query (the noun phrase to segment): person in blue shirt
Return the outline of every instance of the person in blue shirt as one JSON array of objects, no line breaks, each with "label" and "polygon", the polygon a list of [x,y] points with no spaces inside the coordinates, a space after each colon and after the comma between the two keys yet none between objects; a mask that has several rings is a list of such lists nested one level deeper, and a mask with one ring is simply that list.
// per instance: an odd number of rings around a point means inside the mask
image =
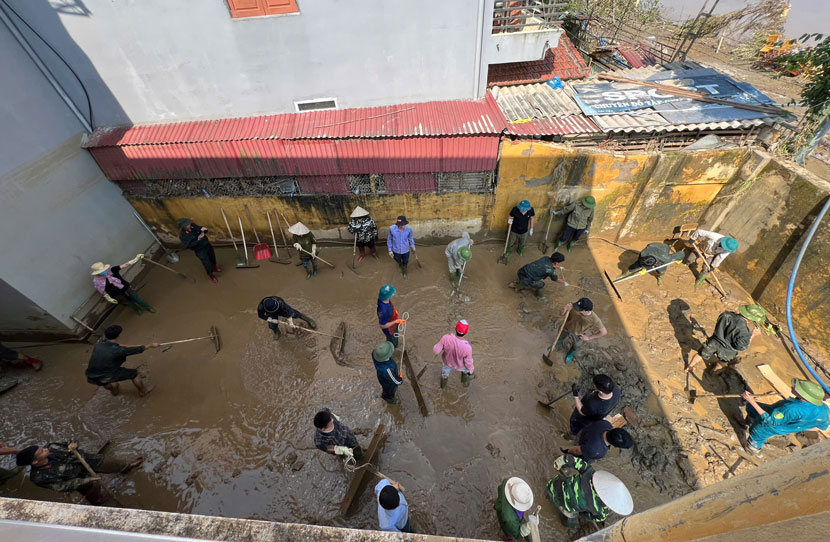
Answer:
[{"label": "person in blue shirt", "polygon": [[799,432],[817,428],[825,431],[830,424],[830,408],[824,402],[826,396],[822,387],[814,382],[792,378],[791,383],[793,397],[779,401],[771,405],[759,404],[749,391],[744,391],[742,398],[747,401],[747,422],[751,422],[748,428],[747,451],[757,454],[769,437]]},{"label": "person in blue shirt", "polygon": [[379,325],[384,334],[387,341],[391,343],[394,347],[398,347],[398,339],[395,335],[398,329],[398,325],[407,322],[397,316],[400,316],[391,301],[391,297],[395,295],[396,291],[394,286],[387,284],[380,288],[377,304],[377,312]]},{"label": "person in blue shirt", "polygon": [[402,375],[400,375],[397,364],[392,358],[395,348],[393,344],[387,341],[378,344],[372,352],[372,359],[377,373],[377,377],[382,389],[382,393],[381,398],[389,404],[396,404],[400,401],[396,396],[397,387],[402,383]]},{"label": "person in blue shirt", "polygon": [[625,429],[619,428],[615,429],[611,423],[604,419],[587,425],[577,434],[577,445],[565,450],[560,450],[564,453],[579,457],[590,463],[604,457],[613,446],[623,449],[631,448],[634,444],[633,439]]},{"label": "person in blue shirt", "polygon": [[410,250],[415,253],[415,247],[412,228],[408,225],[408,221],[404,215],[400,215],[397,219],[395,224],[390,227],[389,233],[387,239],[387,247],[389,252],[389,256],[394,258],[400,268],[403,277],[407,278],[407,267],[409,262]]},{"label": "person in blue shirt", "polygon": [[378,503],[378,514],[379,528],[381,531],[414,533],[409,520],[409,506],[401,490],[401,485],[384,478],[376,485],[374,490]]}]

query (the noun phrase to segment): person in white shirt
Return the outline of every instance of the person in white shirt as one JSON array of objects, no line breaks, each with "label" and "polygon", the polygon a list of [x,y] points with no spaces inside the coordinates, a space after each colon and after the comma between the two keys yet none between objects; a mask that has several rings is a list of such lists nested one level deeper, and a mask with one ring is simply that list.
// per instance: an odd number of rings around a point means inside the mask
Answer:
[{"label": "person in white shirt", "polygon": [[[691,241],[695,242],[702,254],[713,270],[718,268],[721,263],[732,253],[737,251],[739,244],[737,240],[729,236],[701,229],[697,229],[691,235]],[[698,279],[695,285],[696,288],[703,284],[708,275],[706,266],[700,269]],[[697,258],[696,252],[692,251],[687,258],[687,263],[694,263]]]}]

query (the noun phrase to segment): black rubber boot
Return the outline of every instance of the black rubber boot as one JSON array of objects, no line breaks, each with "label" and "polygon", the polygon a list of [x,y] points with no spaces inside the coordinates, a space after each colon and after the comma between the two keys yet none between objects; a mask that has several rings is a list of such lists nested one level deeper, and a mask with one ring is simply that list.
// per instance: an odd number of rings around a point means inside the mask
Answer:
[{"label": "black rubber boot", "polygon": [[272,329],[273,335],[273,339],[275,340],[279,340],[281,336],[281,332],[278,326],[277,328]]},{"label": "black rubber boot", "polygon": [[306,322],[311,329],[315,329],[317,328],[316,323],[313,319],[303,314],[299,314],[298,318]]}]

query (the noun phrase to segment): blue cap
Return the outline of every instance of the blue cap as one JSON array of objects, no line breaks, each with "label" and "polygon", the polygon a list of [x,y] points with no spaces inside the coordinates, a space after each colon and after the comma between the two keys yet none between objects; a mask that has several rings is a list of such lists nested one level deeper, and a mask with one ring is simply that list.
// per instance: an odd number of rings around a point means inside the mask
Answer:
[{"label": "blue cap", "polygon": [[519,210],[523,211],[527,211],[531,209],[531,205],[529,201],[527,200],[522,200],[517,206]]},{"label": "blue cap", "polygon": [[739,244],[737,240],[731,237],[726,236],[722,238],[720,242],[722,248],[731,253],[733,253],[737,251]]},{"label": "blue cap", "polygon": [[396,292],[396,288],[392,285],[386,284],[381,287],[379,291],[379,300],[384,301],[389,300],[393,296],[394,296]]}]

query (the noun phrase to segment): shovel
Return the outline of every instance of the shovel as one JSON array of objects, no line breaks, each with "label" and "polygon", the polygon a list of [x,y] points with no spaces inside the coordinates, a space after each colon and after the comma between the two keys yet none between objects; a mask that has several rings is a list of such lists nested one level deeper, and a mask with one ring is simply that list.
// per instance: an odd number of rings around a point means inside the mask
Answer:
[{"label": "shovel", "polygon": [[542,355],[543,362],[549,366],[553,366],[553,361],[549,357],[560,337],[563,331],[569,315],[570,309],[567,310],[564,316],[563,321],[553,342],[551,346],[546,353]]},{"label": "shovel", "polygon": [[184,274],[158,262],[156,262],[148,258],[143,258],[142,261],[149,263],[162,268],[176,274],[181,278],[189,281],[194,284],[196,283],[195,279],[191,278]]},{"label": "shovel", "polygon": [[255,268],[259,267],[259,264],[250,264],[248,258],[246,242],[244,234],[244,228],[241,219],[238,214],[237,216],[242,237],[242,242],[245,259],[244,257],[244,266],[237,263],[237,267],[250,268]]},{"label": "shovel", "polygon": [[236,268],[246,268],[246,263],[239,253],[238,248],[228,221],[223,209],[221,207],[220,210],[225,222],[232,242],[237,256]]},{"label": "shovel", "polygon": [[709,275],[715,280],[716,284],[715,288],[721,295],[721,300],[724,300],[727,296],[727,295],[715,272],[715,270],[709,263],[703,255],[696,245],[694,241],[690,241],[689,245],[696,254],[702,261],[705,266],[708,270]]},{"label": "shovel", "polygon": [[275,209],[275,218],[278,224],[279,231],[280,231],[283,242],[283,244],[288,254],[289,258],[291,258],[291,254],[289,245],[288,244],[283,230],[281,224],[279,220],[277,211]]},{"label": "shovel", "polygon": [[506,256],[510,233],[510,226],[512,222],[508,221],[508,228],[507,232],[504,246],[503,251],[503,255],[498,259],[498,263],[503,265],[507,265],[507,258]]},{"label": "shovel", "polygon": [[[743,394],[698,394],[696,388],[690,388],[688,391],[688,398],[690,404],[695,404],[696,399],[705,397],[710,398],[741,398]],[[755,395],[755,397],[761,397],[773,395],[778,395],[778,392],[767,392],[767,393]]]},{"label": "shovel", "polygon": [[299,250],[307,254],[313,258],[317,259],[326,264],[333,269],[336,268],[334,264],[332,264],[316,255],[313,255],[309,252],[301,248]]},{"label": "shovel", "polygon": [[[269,258],[271,262],[283,264],[290,264],[292,261],[289,256],[288,260],[280,258],[277,246],[271,219],[270,218],[270,212],[266,210],[266,215],[268,219],[269,227],[272,236],[272,240],[274,247],[275,258]],[[279,220],[278,223],[279,226]]]},{"label": "shovel", "polygon": [[258,234],[255,228],[254,221],[246,203],[245,207],[246,213],[255,235],[256,243],[253,249],[256,260],[263,260],[271,258],[271,253],[267,243],[261,243],[258,237]]},{"label": "shovel", "polygon": [[537,400],[538,404],[548,408],[552,408],[553,404],[572,393],[570,390],[563,393],[555,398],[549,402],[544,402],[540,400]]}]

